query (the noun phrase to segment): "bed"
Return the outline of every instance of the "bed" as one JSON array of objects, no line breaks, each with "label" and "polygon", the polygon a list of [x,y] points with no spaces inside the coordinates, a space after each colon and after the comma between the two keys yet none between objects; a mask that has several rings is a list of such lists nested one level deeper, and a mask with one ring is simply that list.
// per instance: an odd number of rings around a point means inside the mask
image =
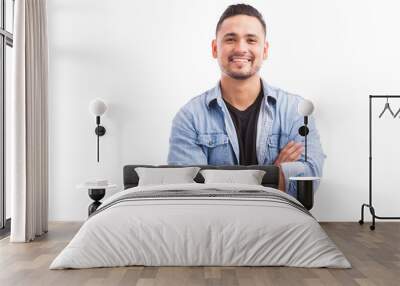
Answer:
[{"label": "bed", "polygon": [[279,175],[276,166],[197,166],[202,170],[212,169],[235,170],[257,169],[265,171],[260,185],[229,183],[204,183],[204,179],[199,172],[191,183],[148,185],[138,186],[139,178],[136,171],[138,167],[159,168],[163,166],[129,165],[124,167],[124,190],[106,199],[100,207],[87,220],[72,240],[52,262],[50,269],[88,268],[97,267],[113,267],[134,265],[155,266],[276,266],[309,267],[350,268],[350,263],[325,232],[314,217],[299,201],[277,189]]}]

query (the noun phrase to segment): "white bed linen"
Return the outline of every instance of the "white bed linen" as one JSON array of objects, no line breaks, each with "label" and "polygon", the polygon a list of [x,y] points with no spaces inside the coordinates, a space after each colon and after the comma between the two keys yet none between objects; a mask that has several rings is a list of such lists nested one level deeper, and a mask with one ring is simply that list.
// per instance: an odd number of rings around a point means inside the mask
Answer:
[{"label": "white bed linen", "polygon": [[[210,198],[186,198],[184,199],[156,199],[122,202],[105,209],[87,220],[72,240],[50,265],[50,269],[103,267],[135,265],[158,266],[188,266],[198,265],[231,266],[280,266],[350,268],[350,264],[313,217],[289,205],[280,203],[256,199]],[[104,201],[102,206],[130,192],[141,192],[159,190],[203,190],[209,188],[223,190],[262,190],[276,194],[297,202],[294,198],[275,189],[261,186],[232,184],[194,184],[184,184],[134,187],[118,193]]]}]

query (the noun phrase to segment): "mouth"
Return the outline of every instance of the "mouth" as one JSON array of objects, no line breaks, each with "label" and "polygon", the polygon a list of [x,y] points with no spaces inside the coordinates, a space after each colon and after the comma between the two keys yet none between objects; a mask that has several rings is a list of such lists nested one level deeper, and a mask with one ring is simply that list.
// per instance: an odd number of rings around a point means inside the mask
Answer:
[{"label": "mouth", "polygon": [[248,57],[247,57],[232,56],[229,58],[229,62],[236,63],[241,63],[239,64],[248,63],[252,61],[252,59]]}]

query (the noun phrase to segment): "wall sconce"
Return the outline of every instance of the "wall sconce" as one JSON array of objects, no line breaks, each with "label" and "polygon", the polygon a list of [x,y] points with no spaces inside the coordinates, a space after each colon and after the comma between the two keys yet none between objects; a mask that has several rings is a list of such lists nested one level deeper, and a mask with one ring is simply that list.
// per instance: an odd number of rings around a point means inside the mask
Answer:
[{"label": "wall sconce", "polygon": [[90,112],[95,116],[96,116],[96,122],[97,126],[95,129],[95,133],[97,136],[97,162],[99,162],[99,137],[104,135],[106,133],[106,129],[102,126],[100,124],[100,116],[102,116],[105,112],[107,110],[107,106],[106,105],[102,100],[98,98],[90,102],[89,107]]},{"label": "wall sconce", "polygon": [[305,137],[305,162],[307,162],[307,136],[309,132],[309,130],[307,126],[308,122],[308,116],[311,115],[314,109],[314,106],[312,102],[308,100],[303,100],[298,106],[298,113],[303,116],[304,116],[304,125],[300,127],[298,131],[301,136]]},{"label": "wall sconce", "polygon": [[[314,181],[321,179],[318,177],[299,177],[290,177],[289,180],[296,181],[297,191],[297,198],[306,208],[308,210],[312,209],[314,200],[314,196],[313,185]],[[314,110],[314,106],[312,102],[308,100],[304,100],[298,104],[298,113],[304,117],[304,125],[299,128],[298,132],[301,136],[305,137],[305,162],[307,162],[307,136],[309,133],[309,128],[307,127],[308,123],[308,116],[311,115]]]}]

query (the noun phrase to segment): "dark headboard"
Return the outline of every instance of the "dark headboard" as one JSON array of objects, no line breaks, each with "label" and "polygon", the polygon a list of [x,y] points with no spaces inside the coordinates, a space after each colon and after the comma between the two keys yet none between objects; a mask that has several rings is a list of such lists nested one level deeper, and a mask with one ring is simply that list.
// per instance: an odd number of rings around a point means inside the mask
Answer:
[{"label": "dark headboard", "polygon": [[[236,165],[222,166],[200,165],[190,165],[193,166],[199,167],[202,169],[211,169],[234,170],[238,170],[255,169],[267,171],[262,180],[262,185],[267,187],[278,188],[279,178],[279,168],[273,165],[262,166],[260,165],[242,166]],[[166,165],[154,166],[156,165],[126,165],[123,169],[123,175],[124,189],[135,187],[138,185],[139,178],[137,174],[134,169],[137,167],[146,167],[150,168],[167,167],[179,168],[180,167],[187,167],[189,166]],[[200,173],[193,179],[198,183],[204,183],[204,179]]]}]

